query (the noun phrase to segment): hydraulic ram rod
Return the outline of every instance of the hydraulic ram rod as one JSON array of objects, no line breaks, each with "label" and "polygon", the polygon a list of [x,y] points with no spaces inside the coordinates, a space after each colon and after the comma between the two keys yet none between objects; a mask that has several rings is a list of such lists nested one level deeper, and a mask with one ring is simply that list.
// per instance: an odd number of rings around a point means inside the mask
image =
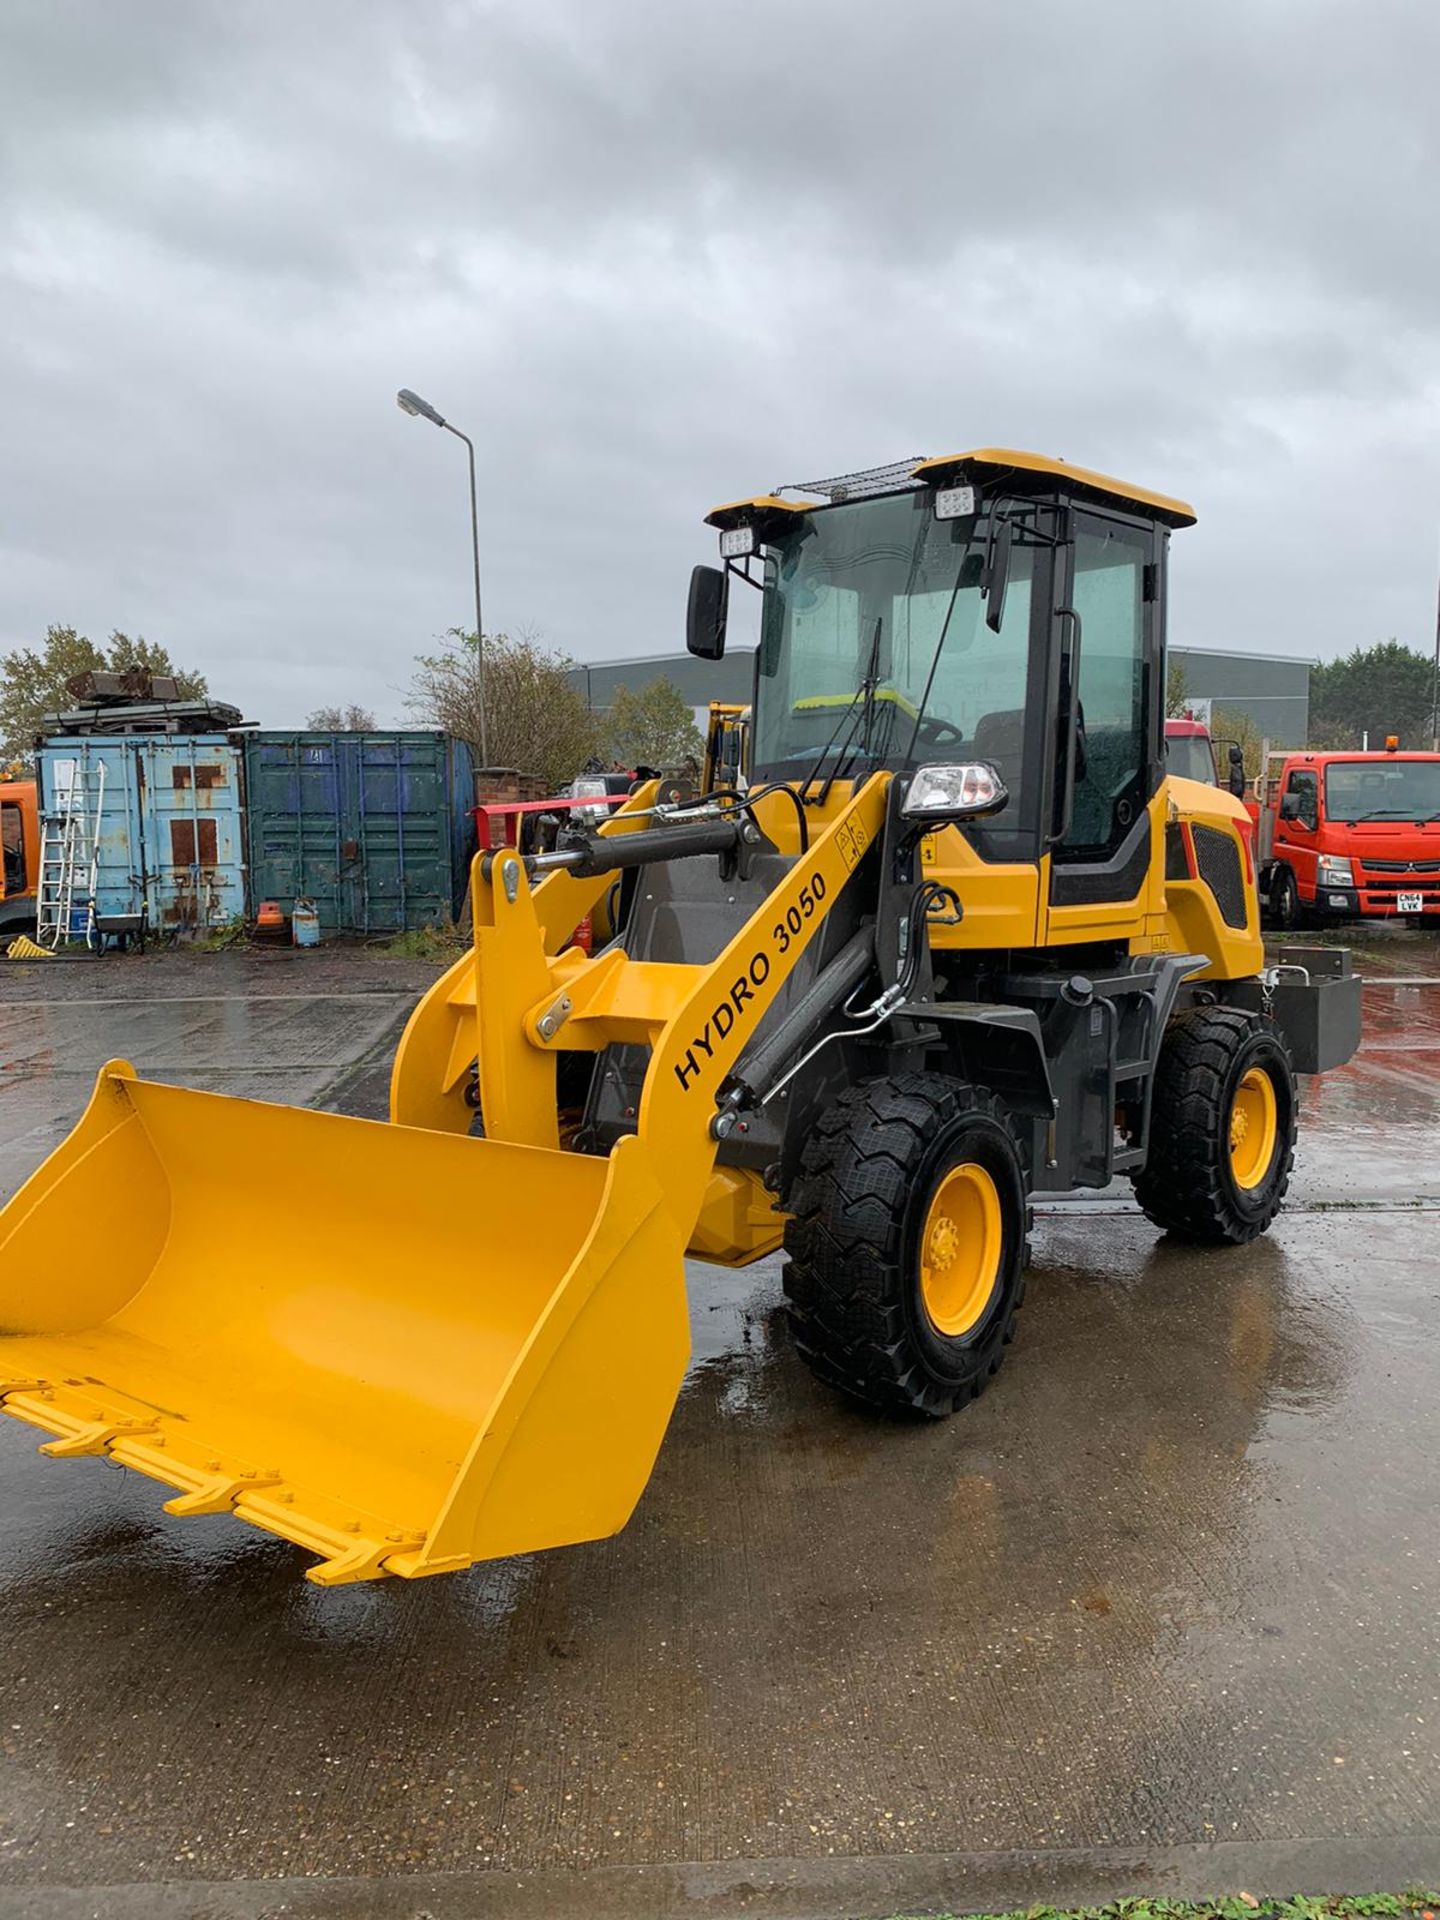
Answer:
[{"label": "hydraulic ram rod", "polygon": [[827,1019],[862,981],[874,961],[874,926],[869,924],[858,931],[823,969],[767,1038],[741,1058],[721,1094],[722,1107],[735,1109],[759,1107],[782,1078],[792,1059],[806,1043],[813,1041]]},{"label": "hydraulic ram rod", "polygon": [[726,819],[655,828],[614,836],[586,836],[585,845],[559,848],[554,853],[535,855],[527,863],[532,873],[538,875],[563,869],[580,878],[647,865],[655,861],[736,852],[747,834],[759,837],[746,821]]}]

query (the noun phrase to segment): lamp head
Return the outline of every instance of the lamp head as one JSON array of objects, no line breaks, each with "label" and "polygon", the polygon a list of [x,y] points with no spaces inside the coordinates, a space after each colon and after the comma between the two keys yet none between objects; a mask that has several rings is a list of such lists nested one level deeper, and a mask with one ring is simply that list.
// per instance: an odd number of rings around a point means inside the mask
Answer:
[{"label": "lamp head", "polygon": [[441,428],[447,424],[443,417],[425,400],[409,389],[400,389],[396,395],[397,405],[408,414],[414,417],[424,417]]}]

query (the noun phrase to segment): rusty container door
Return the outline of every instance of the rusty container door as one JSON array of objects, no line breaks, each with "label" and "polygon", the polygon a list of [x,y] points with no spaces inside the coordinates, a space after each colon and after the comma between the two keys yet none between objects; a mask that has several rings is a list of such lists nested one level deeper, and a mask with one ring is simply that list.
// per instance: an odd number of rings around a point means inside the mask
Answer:
[{"label": "rusty container door", "polygon": [[205,932],[244,920],[246,901],[241,769],[241,754],[225,735],[153,736],[135,745],[144,788],[141,812],[145,824],[147,863],[150,876],[151,926],[158,931]]},{"label": "rusty container door", "polygon": [[246,805],[252,897],[277,901],[288,914],[297,899],[310,899],[318,909],[322,934],[394,932],[442,923],[457,911],[474,845],[469,793],[472,781],[468,750],[441,732],[414,730],[363,733],[263,730],[245,737]]}]

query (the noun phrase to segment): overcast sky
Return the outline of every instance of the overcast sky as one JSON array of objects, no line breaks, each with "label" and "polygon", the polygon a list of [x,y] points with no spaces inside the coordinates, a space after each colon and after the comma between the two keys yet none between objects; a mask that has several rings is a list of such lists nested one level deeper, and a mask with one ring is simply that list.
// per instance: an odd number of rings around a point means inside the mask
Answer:
[{"label": "overcast sky", "polygon": [[39,639],[50,622],[145,632],[263,723],[291,725],[318,703],[356,699],[397,720],[413,654],[472,614],[464,448],[393,403],[411,385],[473,435],[479,450],[486,628],[528,626],[580,659],[679,647],[689,566],[715,552],[701,515],[714,503],[786,481],[990,443],[1050,451],[1192,500],[1200,524],[1174,538],[1173,641],[1323,657],[1388,635],[1431,649],[1440,538],[1440,8],[1430,0],[977,5],[965,0],[700,5],[678,0],[5,0],[0,9],[0,647]]}]

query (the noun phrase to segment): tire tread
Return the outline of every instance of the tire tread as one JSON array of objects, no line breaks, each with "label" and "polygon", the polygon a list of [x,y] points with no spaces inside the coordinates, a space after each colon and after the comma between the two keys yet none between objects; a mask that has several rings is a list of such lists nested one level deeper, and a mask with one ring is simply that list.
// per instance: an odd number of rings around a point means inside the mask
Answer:
[{"label": "tire tread", "polygon": [[1150,1143],[1146,1164],[1133,1178],[1136,1199],[1149,1219],[1164,1230],[1202,1244],[1245,1244],[1266,1230],[1283,1203],[1293,1165],[1295,1144],[1293,1072],[1283,1038],[1272,1025],[1262,1029],[1275,1044],[1291,1077],[1288,1120],[1283,1126],[1280,1156],[1267,1186],[1264,1205],[1252,1214],[1237,1202],[1228,1171],[1228,1081],[1239,1050],[1257,1030],[1255,1016],[1233,1009],[1207,1006],[1184,1009],[1172,1017],[1161,1049],[1152,1100]]},{"label": "tire tread", "polygon": [[987,1331],[975,1376],[953,1386],[933,1378],[909,1334],[903,1302],[906,1212],[914,1179],[938,1130],[966,1112],[987,1116],[1014,1139],[1003,1105],[985,1089],[941,1075],[913,1073],[860,1083],[845,1090],[817,1124],[801,1155],[801,1172],[789,1200],[784,1289],[794,1345],[813,1373],[825,1383],[890,1413],[945,1417],[978,1396],[998,1369],[1024,1293],[1026,1211],[1021,1235],[1019,1279],[1002,1324]]}]

